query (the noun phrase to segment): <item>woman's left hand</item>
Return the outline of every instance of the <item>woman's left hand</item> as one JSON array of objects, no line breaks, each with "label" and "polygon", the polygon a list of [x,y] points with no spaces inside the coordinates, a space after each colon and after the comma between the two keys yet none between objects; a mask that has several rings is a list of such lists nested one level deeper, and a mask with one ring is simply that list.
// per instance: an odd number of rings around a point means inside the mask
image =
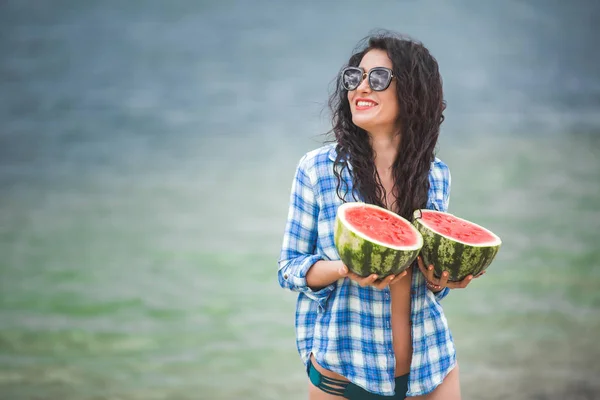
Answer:
[{"label": "woman's left hand", "polygon": [[430,265],[426,269],[421,256],[418,256],[418,264],[420,269],[422,273],[425,277],[428,288],[435,292],[439,291],[446,287],[453,289],[462,288],[466,288],[469,283],[475,278],[482,276],[486,271],[484,270],[474,277],[473,275],[469,275],[461,281],[457,282],[448,282],[448,272],[444,271],[441,278],[436,278],[434,275],[434,266]]}]

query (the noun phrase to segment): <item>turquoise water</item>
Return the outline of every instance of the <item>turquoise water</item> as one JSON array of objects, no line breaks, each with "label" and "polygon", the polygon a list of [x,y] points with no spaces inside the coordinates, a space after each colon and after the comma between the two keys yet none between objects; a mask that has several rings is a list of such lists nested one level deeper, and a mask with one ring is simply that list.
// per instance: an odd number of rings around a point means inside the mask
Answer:
[{"label": "turquoise water", "polygon": [[[356,40],[366,33],[362,2],[302,3],[237,2],[147,2],[143,8],[116,2],[57,3],[56,7],[14,1],[0,5],[0,72],[0,123],[0,398],[14,399],[306,399],[306,380],[295,349],[293,323],[295,295],[280,288],[276,280],[277,260],[294,167],[301,154],[320,145],[328,122],[323,110],[328,84]],[[464,399],[599,399],[600,265],[600,124],[597,114],[599,84],[596,53],[591,52],[593,28],[584,22],[590,11],[576,6],[535,8],[535,3],[508,2],[488,8],[464,0],[429,11],[426,5],[409,1],[383,3],[382,9],[366,11],[379,25],[410,32],[429,43],[442,64],[449,106],[438,154],[453,171],[450,211],[487,226],[504,239],[503,247],[488,273],[465,290],[455,291],[442,302],[458,347]],[[560,36],[566,27],[578,46],[564,46]]]}]

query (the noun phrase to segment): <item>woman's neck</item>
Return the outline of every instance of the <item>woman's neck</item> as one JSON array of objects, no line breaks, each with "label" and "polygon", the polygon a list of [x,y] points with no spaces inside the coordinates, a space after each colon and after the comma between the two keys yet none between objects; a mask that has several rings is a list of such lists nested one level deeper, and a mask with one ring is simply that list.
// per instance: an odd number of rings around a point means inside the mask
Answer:
[{"label": "woman's neck", "polygon": [[390,170],[396,158],[401,138],[400,133],[395,135],[370,135],[370,144],[373,150],[375,157],[374,161],[378,172],[381,174],[386,173]]}]

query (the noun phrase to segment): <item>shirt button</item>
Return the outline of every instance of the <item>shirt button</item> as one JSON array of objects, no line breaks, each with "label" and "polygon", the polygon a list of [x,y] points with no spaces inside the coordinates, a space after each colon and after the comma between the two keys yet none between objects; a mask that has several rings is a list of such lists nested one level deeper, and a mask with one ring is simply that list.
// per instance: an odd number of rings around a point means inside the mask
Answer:
[{"label": "shirt button", "polygon": [[286,281],[288,279],[288,275],[286,272],[283,276],[283,277]]},{"label": "shirt button", "polygon": [[390,323],[388,320],[386,323],[386,327],[389,328],[390,328]]}]

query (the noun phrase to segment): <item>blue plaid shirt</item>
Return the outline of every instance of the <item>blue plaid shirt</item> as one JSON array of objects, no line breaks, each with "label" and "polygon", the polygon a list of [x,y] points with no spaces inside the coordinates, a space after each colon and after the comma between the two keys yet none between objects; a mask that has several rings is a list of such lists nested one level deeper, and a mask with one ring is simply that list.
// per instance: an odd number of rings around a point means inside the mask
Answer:
[{"label": "blue plaid shirt", "polygon": [[[334,143],[306,153],[299,162],[292,188],[289,212],[279,261],[278,280],[282,287],[298,293],[296,313],[297,348],[306,367],[312,352],[320,365],[345,377],[355,384],[373,393],[390,396],[394,394],[395,360],[392,342],[390,288],[382,290],[371,287],[361,287],[351,279],[343,278],[315,292],[307,286],[306,277],[308,269],[319,260],[340,260],[334,244],[334,223],[338,206],[342,204],[336,193],[336,179],[332,170],[336,154]],[[440,301],[449,292],[447,288],[436,294],[426,288],[424,276],[417,270],[412,275],[411,313],[413,350],[407,396],[423,395],[434,390],[456,364],[455,346]],[[437,158],[432,164],[429,176],[430,185],[427,208],[447,211],[450,188],[450,173],[447,166]],[[344,169],[342,177],[348,185],[348,193],[352,193],[351,163],[348,168]]]}]

